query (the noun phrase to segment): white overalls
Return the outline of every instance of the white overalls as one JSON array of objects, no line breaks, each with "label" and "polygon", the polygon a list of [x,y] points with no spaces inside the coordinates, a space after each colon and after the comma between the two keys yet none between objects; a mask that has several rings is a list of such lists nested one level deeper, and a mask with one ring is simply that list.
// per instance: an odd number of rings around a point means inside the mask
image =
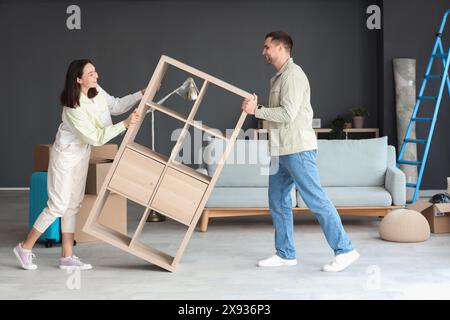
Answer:
[{"label": "white overalls", "polygon": [[142,93],[138,92],[121,98],[115,98],[106,93],[101,87],[97,85],[98,95],[90,100],[84,93],[80,93],[80,105],[75,108],[63,107],[62,120],[50,153],[47,182],[48,198],[47,206],[35,221],[34,228],[42,233],[54,222],[56,218],[61,217],[61,233],[75,233],[76,214],[77,214],[84,196],[86,180],[90,157],[91,145],[101,146],[127,129],[123,121],[113,125],[110,115],[120,115],[130,110],[142,97]]}]

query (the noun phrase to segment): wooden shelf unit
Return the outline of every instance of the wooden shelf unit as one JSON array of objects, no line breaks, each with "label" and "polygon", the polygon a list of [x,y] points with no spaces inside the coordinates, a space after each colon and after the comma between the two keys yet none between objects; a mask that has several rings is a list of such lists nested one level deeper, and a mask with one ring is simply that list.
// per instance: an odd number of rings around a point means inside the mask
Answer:
[{"label": "wooden shelf unit", "polygon": [[[169,271],[174,272],[182,256],[229,154],[247,115],[242,111],[232,133],[229,137],[195,120],[195,116],[204,96],[209,84],[213,84],[231,92],[243,98],[252,98],[251,94],[214,77],[171,58],[163,55],[157,65],[138,108],[141,118],[140,123],[130,126],[124,138],[97,198],[82,230],[116,247]],[[176,156],[180,151],[183,141],[190,127],[194,127],[227,142],[220,162],[212,176],[205,175],[188,166],[176,161]],[[162,80],[169,66],[178,68],[199,78],[204,80],[197,98],[187,117],[153,101],[158,85]],[[169,156],[162,155],[134,141],[146,114],[150,107],[184,123],[181,133]],[[186,232],[174,257],[143,243],[139,239],[149,214],[152,209],[188,227]],[[141,205],[145,208],[137,228],[132,237],[118,232],[96,222],[108,197],[111,192],[117,193]]]},{"label": "wooden shelf unit", "polygon": [[[354,133],[369,133],[373,134],[375,138],[379,138],[379,128],[350,128],[346,129],[342,129],[345,134],[345,139],[348,139],[348,135]],[[259,139],[259,135],[264,134],[266,139],[268,138],[268,134],[269,130],[267,129],[254,129],[254,132],[253,139]],[[329,128],[314,128],[314,129],[317,139],[319,134],[324,133],[331,133],[333,129]]]},{"label": "wooden shelf unit", "polygon": [[[349,128],[345,129],[342,130],[345,134],[345,139],[348,139],[348,135],[352,133],[369,133],[373,134],[375,138],[379,138],[379,128]],[[321,133],[331,133],[333,129],[329,128],[315,128],[316,136]]]}]

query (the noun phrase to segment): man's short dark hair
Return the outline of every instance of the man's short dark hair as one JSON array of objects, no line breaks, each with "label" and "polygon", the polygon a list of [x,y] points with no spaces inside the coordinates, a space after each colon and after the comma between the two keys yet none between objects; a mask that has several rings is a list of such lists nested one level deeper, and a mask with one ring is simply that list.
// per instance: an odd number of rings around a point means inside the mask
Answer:
[{"label": "man's short dark hair", "polygon": [[277,41],[283,43],[283,46],[290,52],[292,52],[293,45],[293,41],[289,34],[283,31],[274,31],[269,33],[265,36],[265,40],[266,39],[270,37],[272,40],[273,41]]}]

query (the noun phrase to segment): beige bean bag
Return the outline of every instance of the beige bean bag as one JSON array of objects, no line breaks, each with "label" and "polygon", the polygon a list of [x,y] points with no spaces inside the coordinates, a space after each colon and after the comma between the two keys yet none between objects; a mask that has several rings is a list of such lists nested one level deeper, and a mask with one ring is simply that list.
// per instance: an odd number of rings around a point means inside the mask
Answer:
[{"label": "beige bean bag", "polygon": [[427,240],[430,236],[430,229],[427,219],[419,212],[406,209],[399,209],[392,211],[385,216],[381,222],[379,228],[379,233],[381,238],[388,241],[401,242],[421,242]]}]

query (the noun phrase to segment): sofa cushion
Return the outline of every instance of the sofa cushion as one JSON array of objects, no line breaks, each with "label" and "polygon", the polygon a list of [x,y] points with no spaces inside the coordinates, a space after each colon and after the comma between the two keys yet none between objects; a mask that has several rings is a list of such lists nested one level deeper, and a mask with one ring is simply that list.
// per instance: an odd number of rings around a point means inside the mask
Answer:
[{"label": "sofa cushion", "polygon": [[[268,197],[268,188],[247,187],[243,188],[231,187],[215,187],[207,202],[206,207],[213,208],[237,208],[241,207],[246,208],[269,208]],[[295,207],[296,203],[295,189],[293,188],[291,192],[292,202],[292,207]]]},{"label": "sofa cushion", "polygon": [[[236,140],[236,141],[226,161],[219,178],[216,183],[216,187],[268,187],[268,183],[270,163],[270,156],[267,140]],[[226,145],[225,141],[218,139],[213,139],[204,150],[203,157],[209,175],[212,176],[225,150]]]},{"label": "sofa cushion", "polygon": [[397,162],[396,154],[396,150],[394,146],[390,145],[388,146],[387,155],[387,167],[396,167],[396,160]]},{"label": "sofa cushion", "polygon": [[[355,207],[359,206],[364,207],[368,207],[373,206],[377,207],[382,206],[391,206],[392,202],[392,198],[389,192],[382,187],[325,187],[324,189],[329,198],[335,206],[339,207],[343,206],[347,207]],[[306,205],[301,197],[299,193],[297,195],[297,206],[302,207],[306,207]]]},{"label": "sofa cushion", "polygon": [[384,185],[387,166],[387,136],[382,138],[353,140],[318,140],[318,146],[317,161],[321,184],[325,187],[361,187],[380,186]]}]

